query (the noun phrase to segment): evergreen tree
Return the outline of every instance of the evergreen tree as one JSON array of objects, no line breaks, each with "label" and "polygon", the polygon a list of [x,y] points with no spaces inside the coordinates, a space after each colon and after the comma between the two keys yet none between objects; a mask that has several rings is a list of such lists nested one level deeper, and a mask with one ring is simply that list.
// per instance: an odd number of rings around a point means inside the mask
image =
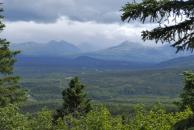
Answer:
[{"label": "evergreen tree", "polygon": [[[147,40],[155,40],[157,44],[159,42],[165,43],[166,42],[170,43],[173,47],[177,48],[177,53],[181,50],[189,50],[193,51],[194,47],[194,0],[143,0],[139,3],[134,0],[134,2],[132,3],[127,3],[121,10],[123,13],[121,17],[122,20],[125,21],[127,20],[129,22],[133,20],[138,20],[144,24],[146,22],[154,23],[158,23],[160,25],[159,26],[151,30],[146,30],[142,32],[142,38],[144,41]],[[193,73],[185,73],[185,87],[183,92],[181,95],[181,101],[179,104],[181,108],[182,109],[183,109],[188,106],[192,108],[193,111],[194,109],[194,88],[193,77],[194,79]],[[179,122],[175,125],[175,129],[180,130],[182,130],[191,127],[189,126],[194,126],[194,118],[192,117],[187,119],[186,119]]]},{"label": "evergreen tree", "polygon": [[[184,110],[188,107],[190,107],[192,110],[194,114],[194,73],[192,72],[184,72],[185,82],[185,86],[184,86],[182,94],[180,95],[181,101],[176,103],[180,108],[180,110]],[[186,129],[190,127],[194,127],[194,116],[193,116],[189,118],[181,121],[176,124],[175,127],[176,130],[182,130]]]},{"label": "evergreen tree", "polygon": [[[10,43],[5,39],[0,38],[0,107],[3,107],[10,103],[15,104],[13,103],[18,103],[25,100],[26,98],[25,91],[22,89],[20,87],[18,83],[19,77],[16,77],[12,76],[13,72],[13,66],[16,60],[15,57],[19,52],[20,51],[11,51],[9,48]],[[2,15],[3,10],[2,7],[0,7],[0,31],[4,31],[3,30],[5,26],[3,23],[3,19],[4,17]],[[2,6],[2,4],[0,4],[0,6]]]},{"label": "evergreen tree", "polygon": [[178,104],[178,105],[180,108],[182,110],[187,109],[185,108],[190,107],[194,113],[194,73],[192,72],[184,72],[185,86],[184,86],[182,94],[180,96],[181,100]]},{"label": "evergreen tree", "polygon": [[157,42],[168,42],[172,44],[172,46],[177,48],[177,52],[181,50],[193,50],[194,48],[194,1],[192,0],[143,0],[143,1],[139,3],[135,2],[126,4],[122,9],[123,13],[121,17],[123,21],[128,20],[128,22],[134,20],[139,20],[143,23],[147,22],[154,23],[154,22],[159,24],[159,26],[149,31],[147,30],[142,32],[142,36],[143,40],[154,40]]},{"label": "evergreen tree", "polygon": [[86,94],[83,91],[85,87],[80,81],[78,77],[76,77],[72,79],[69,84],[69,88],[65,89],[62,93],[63,99],[63,106],[62,108],[57,110],[56,115],[55,113],[54,118],[55,122],[59,117],[63,118],[66,115],[70,114],[74,117],[76,118],[80,116],[83,116],[88,113],[91,109],[91,107],[90,100],[86,98]]}]

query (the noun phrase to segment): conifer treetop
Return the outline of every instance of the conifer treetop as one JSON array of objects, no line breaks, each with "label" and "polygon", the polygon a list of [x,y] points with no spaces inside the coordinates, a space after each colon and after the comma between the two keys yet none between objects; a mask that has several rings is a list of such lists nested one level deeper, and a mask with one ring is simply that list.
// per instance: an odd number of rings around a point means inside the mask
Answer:
[{"label": "conifer treetop", "polygon": [[[172,44],[172,46],[177,48],[177,52],[181,50],[191,50],[191,52],[194,48],[194,0],[142,0],[144,1],[138,3],[135,1],[132,3],[128,3],[124,6],[123,7],[121,11],[123,12],[121,18],[123,21],[127,21],[129,22],[134,20],[138,20],[144,24],[146,22],[154,23],[158,23],[160,25],[159,26],[151,30],[150,31],[146,30],[142,32],[142,38],[144,41],[147,40],[155,40],[157,44],[157,42],[163,42],[161,43],[167,42]],[[170,24],[165,24],[167,23],[172,23]]]}]

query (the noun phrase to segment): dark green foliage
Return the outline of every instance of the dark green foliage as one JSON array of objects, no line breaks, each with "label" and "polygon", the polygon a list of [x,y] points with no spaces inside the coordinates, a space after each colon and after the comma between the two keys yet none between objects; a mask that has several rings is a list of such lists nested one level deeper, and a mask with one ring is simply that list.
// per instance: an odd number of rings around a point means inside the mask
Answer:
[{"label": "dark green foliage", "polygon": [[181,101],[177,104],[179,105],[181,110],[187,109],[185,108],[187,107],[191,107],[191,108],[194,113],[194,73],[192,72],[184,72],[185,82],[185,86],[184,86],[182,94],[180,95]]},{"label": "dark green foliage", "polygon": [[122,19],[123,21],[128,20],[128,21],[140,19],[139,20],[144,23],[148,21],[148,19],[150,23],[159,23],[159,27],[157,27],[150,31],[143,31],[142,34],[143,40],[155,40],[156,42],[161,41],[162,43],[167,42],[172,43],[172,46],[177,48],[177,52],[180,50],[189,49],[193,50],[194,48],[194,1],[192,0],[144,0],[140,3],[135,3],[137,2],[126,4],[122,9],[123,13],[122,15]]},{"label": "dark green foliage", "polygon": [[[3,107],[10,103],[18,103],[25,100],[26,98],[25,91],[21,89],[18,83],[18,77],[14,77],[11,75],[13,71],[13,66],[16,60],[15,57],[19,52],[17,51],[11,51],[9,48],[9,42],[5,39],[1,39],[0,37],[0,106]],[[3,17],[1,13],[0,16],[0,31],[4,31],[3,30],[5,26],[2,22],[3,21]],[[2,14],[3,10],[0,6],[0,14],[1,12]]]},{"label": "dark green foliage", "polygon": [[[184,86],[182,94],[180,95],[181,101],[176,104],[181,108],[179,109],[184,110],[188,107],[190,107],[194,113],[194,73],[192,72],[184,72],[185,82],[185,86]],[[176,123],[175,128],[177,130],[182,130],[190,127],[194,127],[194,116],[193,116],[189,118]]]},{"label": "dark green foliage", "polygon": [[[5,74],[11,74],[13,70],[13,66],[16,60],[15,59],[15,55],[19,53],[18,51],[10,51],[9,48],[9,42],[8,42],[4,39],[0,39],[0,73]],[[0,28],[1,31],[3,29],[1,28]],[[4,27],[2,26],[0,26],[0,27]],[[2,24],[1,22],[0,24]]]},{"label": "dark green foliage", "polygon": [[194,127],[194,117],[192,117],[194,116],[190,117],[186,119],[182,120],[178,122],[174,125],[174,130],[188,130],[188,128]]},{"label": "dark green foliage", "polygon": [[26,100],[26,92],[22,89],[21,89],[19,84],[18,81],[18,77],[5,77],[7,78],[0,79],[0,106],[3,107],[9,104],[9,103],[14,104],[18,104]]},{"label": "dark green foliage", "polygon": [[[5,39],[0,38],[0,73],[4,74],[8,74],[12,73],[13,70],[13,66],[16,60],[15,57],[19,52],[20,51],[12,51],[9,49],[9,45],[10,43]],[[0,3],[0,31],[4,31],[3,30],[5,26],[2,21],[3,21],[3,17],[4,18],[2,14],[3,10],[2,5],[2,3]]]},{"label": "dark green foliage", "polygon": [[57,119],[60,117],[62,118],[66,115],[70,114],[74,117],[83,116],[88,113],[91,109],[90,99],[89,101],[86,96],[86,95],[83,91],[83,90],[85,87],[80,81],[78,78],[79,77],[76,77],[72,79],[69,84],[69,88],[65,89],[62,93],[63,99],[63,107],[60,109],[58,109],[56,115],[53,117]]}]

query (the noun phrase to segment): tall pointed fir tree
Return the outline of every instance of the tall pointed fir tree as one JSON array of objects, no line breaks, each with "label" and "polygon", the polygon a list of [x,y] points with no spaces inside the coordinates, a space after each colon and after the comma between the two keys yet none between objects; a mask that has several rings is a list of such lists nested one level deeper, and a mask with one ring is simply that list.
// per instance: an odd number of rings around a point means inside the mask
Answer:
[{"label": "tall pointed fir tree", "polygon": [[[184,86],[182,94],[180,95],[181,101],[176,103],[180,109],[180,110],[184,110],[188,107],[190,107],[192,110],[194,114],[194,74],[193,72],[184,72],[184,74],[185,86]],[[194,115],[193,116],[187,119],[181,121],[176,124],[175,125],[175,130],[184,130],[189,128],[190,127],[194,127]]]},{"label": "tall pointed fir tree", "polygon": [[158,23],[158,27],[148,31],[148,30],[142,32],[142,36],[143,40],[154,40],[157,42],[161,41],[160,42],[164,43],[166,42],[171,43],[172,46],[177,48],[177,52],[181,50],[193,50],[194,48],[194,1],[192,0],[143,0],[139,3],[134,0],[134,2],[132,3],[127,3],[121,10],[123,13],[121,17],[123,21],[128,21],[138,20],[143,23]]},{"label": "tall pointed fir tree", "polygon": [[185,85],[183,89],[183,91],[180,96],[181,100],[181,101],[176,104],[180,107],[180,110],[183,110],[187,108],[188,107],[190,107],[194,113],[194,73],[192,72],[184,72],[183,75],[184,73],[184,77]]},{"label": "tall pointed fir tree", "polygon": [[86,114],[91,110],[91,106],[90,101],[91,100],[87,99],[86,95],[83,91],[85,87],[80,81],[78,77],[76,77],[72,79],[69,84],[69,88],[65,89],[62,93],[63,99],[63,105],[61,109],[58,109],[54,115],[54,121],[55,121],[59,118],[64,118],[65,115],[69,115],[70,113],[73,117],[77,118]]},{"label": "tall pointed fir tree", "polygon": [[[26,94],[24,90],[20,88],[19,83],[18,84],[19,77],[17,77],[13,76],[13,66],[16,60],[15,57],[19,52],[20,51],[11,51],[9,48],[10,43],[5,39],[1,38],[0,39],[0,107],[3,107],[11,103],[12,104],[19,103],[25,100],[26,100]],[[2,2],[0,5],[0,31],[2,32],[5,26],[3,23],[3,18],[2,11],[3,13]]]}]

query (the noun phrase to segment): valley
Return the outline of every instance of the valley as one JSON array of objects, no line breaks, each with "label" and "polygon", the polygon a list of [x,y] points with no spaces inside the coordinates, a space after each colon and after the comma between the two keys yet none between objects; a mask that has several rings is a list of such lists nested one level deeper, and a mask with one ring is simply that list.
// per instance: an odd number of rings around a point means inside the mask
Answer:
[{"label": "valley", "polygon": [[[45,106],[53,109],[61,106],[60,105],[62,100],[61,92],[68,87],[68,83],[73,77],[77,76],[86,86],[87,95],[94,103],[107,105],[113,113],[126,112],[130,112],[134,104],[144,104],[148,107],[159,102],[165,106],[170,111],[174,111],[178,108],[172,103],[180,99],[178,97],[184,85],[183,82],[183,77],[182,73],[187,70],[194,70],[193,62],[194,56],[189,52],[183,52],[176,54],[174,49],[166,46],[158,47],[146,47],[142,45],[128,42],[127,41],[115,46],[108,48],[91,52],[87,51],[87,48],[80,48],[70,43],[63,41],[51,41],[48,43],[43,45],[38,43],[34,44],[31,43],[19,44],[19,46],[14,46],[15,50],[21,49],[22,53],[17,58],[16,69],[15,74],[21,76],[22,80],[21,81],[22,87],[26,89],[29,93],[29,101],[24,105],[23,110],[29,112],[34,112],[39,110]],[[24,50],[30,50],[27,54]]]},{"label": "valley", "polygon": [[[178,96],[183,88],[183,77],[182,73],[186,70],[193,70],[194,68],[190,63],[192,56],[185,57],[179,58],[180,63],[175,59],[164,62],[157,64],[150,64],[146,67],[143,63],[142,66],[135,65],[135,61],[133,67],[131,62],[126,62],[128,67],[123,67],[122,64],[124,62],[114,62],[99,60],[92,58],[81,58],[73,60],[66,60],[63,58],[54,59],[50,58],[35,58],[25,57],[23,60],[20,56],[20,59],[16,65],[16,74],[21,76],[22,80],[22,86],[29,91],[30,97],[29,101],[24,108],[29,111],[31,107],[33,111],[37,109],[38,110],[45,106],[49,107],[53,109],[61,104],[61,91],[68,87],[69,80],[73,77],[78,76],[81,80],[87,87],[86,88],[88,97],[95,103],[102,103],[110,106],[114,106],[121,105],[123,109],[131,108],[135,104],[143,103],[149,106],[155,103],[159,102],[163,104],[171,110],[176,108],[173,102],[178,100]],[[113,112],[116,111],[117,108],[114,108]],[[107,66],[104,65],[108,62]],[[184,61],[184,66],[182,62],[182,61]],[[130,110],[124,110],[129,112]]]}]

